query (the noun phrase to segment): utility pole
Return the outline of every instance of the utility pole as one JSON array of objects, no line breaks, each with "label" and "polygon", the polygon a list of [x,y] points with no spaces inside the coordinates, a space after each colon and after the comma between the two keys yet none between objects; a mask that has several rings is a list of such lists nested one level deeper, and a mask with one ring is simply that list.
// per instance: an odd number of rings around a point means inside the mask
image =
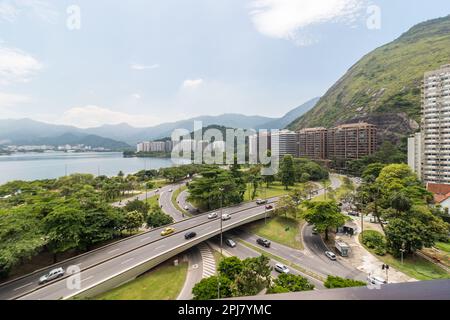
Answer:
[{"label": "utility pole", "polygon": [[267,194],[267,187],[266,185],[265,192],[265,202],[266,200],[265,207],[265,224],[267,224],[267,207],[268,203]]}]

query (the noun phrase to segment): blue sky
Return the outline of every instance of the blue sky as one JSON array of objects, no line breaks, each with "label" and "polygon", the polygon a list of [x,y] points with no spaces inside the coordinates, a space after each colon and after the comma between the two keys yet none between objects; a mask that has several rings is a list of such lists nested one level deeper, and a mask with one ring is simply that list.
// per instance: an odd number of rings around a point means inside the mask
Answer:
[{"label": "blue sky", "polygon": [[[200,115],[217,115],[230,112],[278,117],[309,99],[321,95],[361,57],[377,47],[393,40],[416,23],[450,14],[450,2],[446,0],[378,0],[126,0],[73,0],[69,1],[21,0],[0,0],[0,118],[28,118],[49,122],[87,127],[124,122],[137,126],[150,126],[158,123],[179,120]],[[80,21],[80,29],[68,28],[68,21],[72,23]],[[77,19],[77,11],[67,10],[75,5],[81,19]]]}]

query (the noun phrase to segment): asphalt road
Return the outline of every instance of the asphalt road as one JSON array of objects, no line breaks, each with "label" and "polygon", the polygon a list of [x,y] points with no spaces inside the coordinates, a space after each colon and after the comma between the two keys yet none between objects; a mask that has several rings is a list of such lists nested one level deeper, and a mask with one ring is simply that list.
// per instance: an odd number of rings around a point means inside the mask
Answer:
[{"label": "asphalt road", "polygon": [[[232,255],[237,257],[242,260],[249,258],[259,257],[262,254],[248,247],[241,243],[237,242],[237,238],[234,233],[227,233],[223,238],[229,238],[234,239],[237,245],[234,249],[224,244],[223,250]],[[300,275],[306,277],[310,282],[314,284],[317,289],[323,289],[324,287],[322,282],[308,275],[304,274],[293,268],[289,268],[291,274]],[[210,241],[220,248],[220,238],[216,237]],[[274,259],[270,259],[270,267],[274,268],[277,263],[284,264]],[[272,277],[277,278],[280,274],[273,269],[272,271]]]},{"label": "asphalt road", "polygon": [[161,190],[159,199],[159,203],[165,213],[171,216],[176,221],[180,221],[188,218],[185,214],[183,217],[183,213],[177,210],[174,206],[172,202],[172,196],[175,191],[185,185],[185,183],[180,183],[182,184],[173,185],[168,188]]},{"label": "asphalt road", "polygon": [[[57,266],[66,269],[70,266],[78,266],[81,270],[82,288],[86,288],[126,269],[133,266],[138,265],[167,251],[171,251],[175,247],[186,242],[183,235],[188,231],[194,231],[199,235],[209,234],[220,230],[219,219],[209,220],[205,214],[196,217],[178,222],[173,225],[178,232],[167,237],[161,237],[160,230],[154,230],[114,243],[110,245],[52,266],[43,271],[34,273],[11,282],[6,283],[0,286],[0,299],[2,300],[20,297],[26,299],[58,299],[72,295],[74,291],[67,288],[66,281],[67,276],[44,286],[38,286],[38,278]],[[246,203],[229,208],[224,208],[223,212],[232,214],[232,219],[223,223],[224,227],[234,222],[238,219],[243,219],[259,215],[264,208],[253,203]]]}]

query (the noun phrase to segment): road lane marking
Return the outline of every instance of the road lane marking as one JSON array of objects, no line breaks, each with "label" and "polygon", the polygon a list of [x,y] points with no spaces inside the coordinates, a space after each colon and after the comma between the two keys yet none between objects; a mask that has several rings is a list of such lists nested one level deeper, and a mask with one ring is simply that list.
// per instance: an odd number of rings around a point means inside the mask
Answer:
[{"label": "road lane marking", "polygon": [[144,242],[150,239],[151,239],[151,237],[147,237],[142,239],[141,238],[140,242]]},{"label": "road lane marking", "polygon": [[128,263],[134,260],[134,258],[129,258],[131,259],[128,259],[122,262],[121,264],[123,265]]},{"label": "road lane marking", "polygon": [[163,249],[165,246],[166,248],[166,245],[162,245],[154,249],[156,250]]},{"label": "road lane marking", "polygon": [[85,281],[86,281],[90,280],[94,278],[94,276],[88,276],[90,277],[81,280],[81,283]]},{"label": "road lane marking", "polygon": [[121,249],[116,249],[109,251],[108,254],[111,254],[120,250]]},{"label": "road lane marking", "polygon": [[29,283],[14,289],[13,291],[16,291],[24,288],[29,286],[33,284],[33,282],[32,282],[30,283]]}]

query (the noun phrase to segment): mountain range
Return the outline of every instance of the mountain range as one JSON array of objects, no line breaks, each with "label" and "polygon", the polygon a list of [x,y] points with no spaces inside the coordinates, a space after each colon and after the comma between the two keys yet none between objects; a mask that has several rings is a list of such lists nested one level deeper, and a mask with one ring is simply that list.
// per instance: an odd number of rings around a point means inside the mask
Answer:
[{"label": "mountain range", "polygon": [[363,121],[378,125],[380,137],[380,142],[386,139],[397,142],[409,134],[418,130],[421,116],[421,89],[422,81],[425,72],[437,69],[441,66],[450,63],[450,15],[418,24],[392,42],[374,50],[365,56],[348,70],[346,74],[334,84],[320,100],[314,108],[291,123],[288,127],[293,130],[309,127],[323,126],[328,127],[346,123],[351,123]]},{"label": "mountain range", "polygon": [[240,114],[227,114],[216,116],[202,116],[171,123],[166,123],[151,127],[143,128],[137,128],[125,123],[114,125],[106,125],[94,128],[83,129],[72,126],[50,124],[29,119],[0,119],[0,144],[31,145],[45,145],[82,144],[118,150],[133,148],[136,143],[144,141],[160,139],[166,137],[170,137],[173,130],[181,128],[193,131],[194,121],[201,121],[204,127],[214,125],[232,128],[255,129],[283,129],[295,119],[311,109],[320,98],[315,98],[292,110],[281,118],[272,118],[260,116],[248,116]]}]

